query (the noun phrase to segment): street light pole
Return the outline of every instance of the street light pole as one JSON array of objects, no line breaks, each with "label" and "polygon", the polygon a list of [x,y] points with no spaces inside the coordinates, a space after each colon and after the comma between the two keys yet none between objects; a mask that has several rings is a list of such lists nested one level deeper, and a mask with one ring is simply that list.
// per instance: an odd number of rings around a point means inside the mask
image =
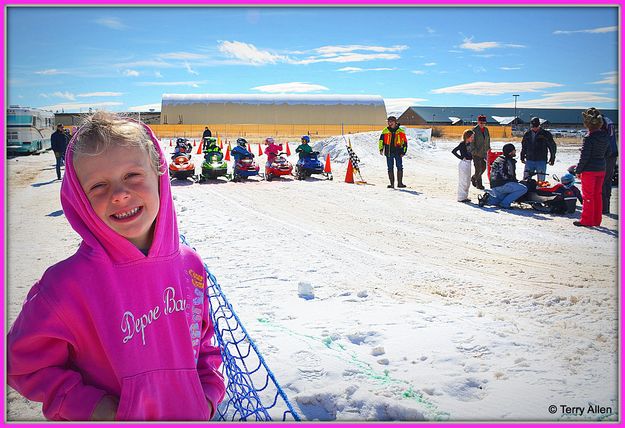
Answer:
[{"label": "street light pole", "polygon": [[520,96],[517,94],[513,94],[514,100],[514,122],[516,122],[517,118],[517,98]]}]

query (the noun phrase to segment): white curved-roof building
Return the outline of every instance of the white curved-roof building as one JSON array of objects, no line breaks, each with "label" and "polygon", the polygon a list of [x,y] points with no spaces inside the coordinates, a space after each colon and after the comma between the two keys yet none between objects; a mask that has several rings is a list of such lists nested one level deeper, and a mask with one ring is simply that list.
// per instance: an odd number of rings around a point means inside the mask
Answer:
[{"label": "white curved-roof building", "polygon": [[238,124],[344,124],[360,125],[384,124],[386,120],[386,110],[383,98],[377,95],[324,95],[316,94],[310,95],[288,94],[277,95],[265,94],[162,94],[161,124],[203,124],[207,123]]}]

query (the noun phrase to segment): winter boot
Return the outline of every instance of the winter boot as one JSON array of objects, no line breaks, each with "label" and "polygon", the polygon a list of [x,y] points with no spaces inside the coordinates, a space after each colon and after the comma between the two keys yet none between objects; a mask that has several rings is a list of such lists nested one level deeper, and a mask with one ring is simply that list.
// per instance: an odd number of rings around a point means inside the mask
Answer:
[{"label": "winter boot", "polygon": [[391,184],[387,185],[387,188],[394,188],[394,172],[393,170],[389,170],[388,173],[388,175],[390,183]]},{"label": "winter boot", "polygon": [[407,186],[402,183],[403,177],[403,169],[397,171],[397,179],[398,183],[397,187],[400,188],[404,188]]}]

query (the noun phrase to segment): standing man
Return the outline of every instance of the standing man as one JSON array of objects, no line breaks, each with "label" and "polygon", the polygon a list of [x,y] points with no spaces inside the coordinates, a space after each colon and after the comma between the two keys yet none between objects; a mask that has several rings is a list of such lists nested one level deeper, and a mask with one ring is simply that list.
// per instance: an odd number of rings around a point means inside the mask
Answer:
[{"label": "standing man", "polygon": [[540,127],[540,121],[538,117],[533,117],[530,122],[531,128],[524,135],[521,143],[522,147],[520,156],[521,162],[525,164],[524,175],[524,179],[528,179],[534,172],[538,173],[536,178],[541,181],[545,180],[547,160],[547,152],[549,152],[549,165],[553,166],[555,162],[556,152],[556,145],[552,135],[549,131],[545,130]]},{"label": "standing man", "polygon": [[208,147],[210,143],[208,143],[210,142],[206,139],[212,137],[212,134],[208,127],[205,127],[205,130],[203,131],[202,140],[201,139],[203,146],[203,151],[207,150]]},{"label": "standing man", "polygon": [[379,139],[379,148],[380,154],[386,156],[389,180],[390,184],[386,187],[394,188],[394,170],[393,163],[397,168],[397,176],[398,188],[403,188],[407,187],[403,183],[403,166],[402,159],[407,151],[407,138],[404,130],[400,126],[395,116],[389,116],[387,120],[388,125],[382,132]]},{"label": "standing man", "polygon": [[212,137],[212,134],[209,128],[207,127],[205,127],[205,130],[203,132],[202,139],[209,137]]},{"label": "standing man", "polygon": [[602,214],[610,214],[610,204],[613,176],[618,154],[618,147],[614,124],[607,116],[602,116],[604,122],[602,127],[608,135],[609,141],[610,143],[608,152],[606,156],[606,176],[605,174],[602,190]]},{"label": "standing man", "polygon": [[474,135],[475,135],[473,144],[471,146],[471,153],[473,160],[475,172],[471,179],[473,186],[481,190],[485,189],[482,183],[482,176],[486,168],[486,160],[487,154],[490,149],[490,137],[488,129],[486,126],[486,115],[478,115],[478,125],[473,128]]},{"label": "standing man", "polygon": [[69,142],[67,135],[64,131],[62,124],[57,124],[57,128],[55,132],[51,135],[51,147],[54,153],[56,160],[56,169],[57,179],[61,181],[61,166],[63,162],[65,154],[66,149]]}]

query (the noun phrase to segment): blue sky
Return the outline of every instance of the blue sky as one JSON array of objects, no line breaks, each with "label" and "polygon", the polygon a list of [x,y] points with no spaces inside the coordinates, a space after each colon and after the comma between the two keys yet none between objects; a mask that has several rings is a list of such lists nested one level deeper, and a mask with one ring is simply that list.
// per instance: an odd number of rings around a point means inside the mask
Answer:
[{"label": "blue sky", "polygon": [[467,7],[456,7],[278,8],[154,7],[8,7],[7,12],[8,103],[68,112],[86,111],[90,108],[118,111],[159,110],[162,93],[197,94],[210,93],[370,94],[384,97],[388,111],[403,111],[409,105],[451,106],[514,106],[513,94],[518,94],[517,107],[564,108],[617,108],[618,50],[618,9],[614,7]]}]

